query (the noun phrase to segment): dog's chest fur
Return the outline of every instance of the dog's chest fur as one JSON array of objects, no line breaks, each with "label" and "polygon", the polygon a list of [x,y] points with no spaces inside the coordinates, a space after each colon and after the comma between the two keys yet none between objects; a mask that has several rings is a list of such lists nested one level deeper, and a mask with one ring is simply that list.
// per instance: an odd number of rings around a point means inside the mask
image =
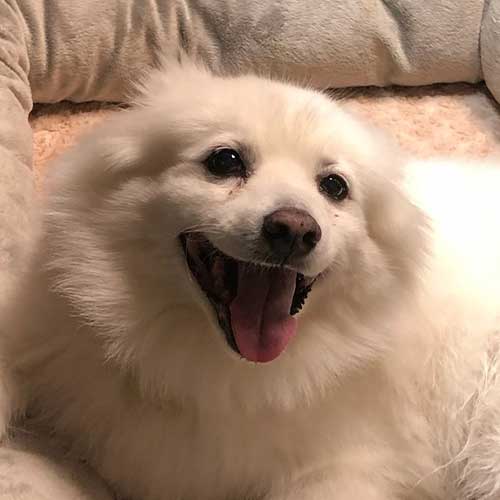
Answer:
[{"label": "dog's chest fur", "polygon": [[[342,469],[346,464],[350,467],[377,467],[380,461],[390,465],[398,479],[410,483],[424,474],[421,469],[415,476],[415,464],[411,457],[423,436],[406,436],[403,427],[405,408],[398,402],[396,406],[391,390],[385,386],[378,367],[371,369],[340,389],[336,389],[311,405],[302,405],[291,410],[255,409],[250,412],[236,407],[229,411],[197,411],[192,406],[175,401],[156,402],[141,395],[134,381],[103,365],[93,343],[81,335],[62,355],[59,350],[56,359],[36,369],[37,406],[60,434],[66,436],[77,452],[89,456],[103,476],[113,485],[135,498],[260,498],[271,489],[298,479],[309,470]],[[54,382],[61,365],[72,366],[72,376]],[[419,467],[432,468],[431,458],[425,460],[419,451]]]}]

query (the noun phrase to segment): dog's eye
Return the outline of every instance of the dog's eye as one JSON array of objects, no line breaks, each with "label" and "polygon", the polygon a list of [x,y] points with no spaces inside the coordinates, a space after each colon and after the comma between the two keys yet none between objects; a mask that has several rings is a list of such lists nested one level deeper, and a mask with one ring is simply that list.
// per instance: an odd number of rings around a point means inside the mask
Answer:
[{"label": "dog's eye", "polygon": [[327,176],[322,178],[319,183],[320,191],[324,192],[326,195],[336,201],[341,201],[345,199],[349,193],[349,187],[347,182],[341,175],[335,174],[331,174]]},{"label": "dog's eye", "polygon": [[245,165],[239,154],[236,150],[228,148],[222,148],[224,149],[219,149],[212,152],[205,161],[205,164],[210,173],[218,177],[239,176],[241,177],[245,175],[246,171]]}]

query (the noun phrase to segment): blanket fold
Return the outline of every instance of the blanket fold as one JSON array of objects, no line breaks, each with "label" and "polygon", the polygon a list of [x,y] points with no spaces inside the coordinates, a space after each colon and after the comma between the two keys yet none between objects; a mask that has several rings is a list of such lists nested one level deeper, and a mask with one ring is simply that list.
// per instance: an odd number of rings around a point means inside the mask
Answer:
[{"label": "blanket fold", "polygon": [[180,47],[200,57],[213,68],[238,71],[254,70],[290,78],[322,87],[381,85],[421,85],[430,83],[459,81],[476,82],[482,78],[479,51],[480,28],[484,5],[483,0],[440,0],[429,2],[409,0],[322,0],[312,3],[302,0],[272,2],[253,0],[242,3],[238,0],[90,0],[83,2],[58,0],[17,0],[24,20],[31,64],[30,81],[37,102],[105,100],[122,101],[130,88],[130,83],[166,54],[176,54]]}]

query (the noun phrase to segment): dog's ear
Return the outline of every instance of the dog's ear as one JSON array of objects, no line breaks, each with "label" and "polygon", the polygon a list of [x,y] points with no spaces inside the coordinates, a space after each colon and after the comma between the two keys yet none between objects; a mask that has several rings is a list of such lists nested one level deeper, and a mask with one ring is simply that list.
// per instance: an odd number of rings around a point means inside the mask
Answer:
[{"label": "dog's ear", "polygon": [[[106,186],[107,180],[114,182],[116,177],[145,176],[154,176],[177,162],[179,146],[185,136],[192,132],[193,127],[183,122],[182,118],[191,112],[191,117],[198,112],[198,107],[189,105],[192,99],[199,94],[199,89],[205,87],[213,82],[213,76],[206,68],[190,59],[183,59],[180,63],[174,58],[162,63],[162,68],[152,71],[143,78],[138,78],[130,97],[132,104],[128,109],[122,109],[117,116],[109,119],[81,140],[77,152],[64,155],[61,162],[69,165],[68,169],[76,171],[80,178],[77,183],[91,183],[101,187]],[[71,164],[81,161],[82,157],[88,163],[77,168],[72,168]]]},{"label": "dog's ear", "polygon": [[209,69],[207,65],[196,57],[187,55],[185,52],[179,52],[177,55],[163,56],[155,63],[154,67],[150,68],[141,75],[136,75],[135,79],[129,85],[130,90],[127,95],[127,101],[137,107],[154,105],[158,97],[164,95],[171,95],[188,86],[193,85],[202,85],[204,81],[212,78],[215,74],[213,70]]},{"label": "dog's ear", "polygon": [[75,189],[87,192],[101,192],[118,183],[137,176],[146,176],[153,177],[174,162],[175,144],[169,144],[169,137],[167,133],[163,141],[155,141],[147,132],[148,128],[147,117],[142,114],[140,110],[132,109],[119,112],[117,117],[113,117],[84,136],[76,147],[65,152],[46,176],[45,183],[48,191],[58,192],[71,186]]},{"label": "dog's ear", "polygon": [[410,159],[391,136],[381,129],[367,124],[365,119],[356,112],[341,104],[342,109],[348,113],[351,120],[352,151],[353,160],[359,164],[361,173],[359,179],[362,202],[366,220],[368,234],[386,256],[393,271],[403,277],[413,278],[414,271],[425,255],[427,250],[428,221],[423,212],[413,204],[405,188],[406,168]]},{"label": "dog's ear", "polygon": [[367,202],[368,220],[368,231],[371,237],[384,252],[389,261],[392,270],[409,278],[413,276],[413,271],[422,261],[427,249],[427,238],[428,220],[421,210],[412,203],[398,185],[393,184],[388,193],[386,188],[380,191],[382,197],[377,200],[375,196]]},{"label": "dog's ear", "polygon": [[384,252],[389,261],[391,269],[402,277],[410,279],[414,279],[414,272],[422,261],[428,249],[428,236],[429,223],[425,215],[411,200],[404,186],[406,166],[409,160],[392,141],[383,135],[378,137],[378,142],[376,156],[378,165],[373,165],[373,175],[369,177],[371,186],[367,186],[364,207],[367,220],[367,229],[371,237]]},{"label": "dog's ear", "polygon": [[124,97],[123,102],[129,103],[135,105],[140,105],[147,101],[148,96],[157,95],[156,89],[163,89],[170,83],[174,83],[178,80],[180,75],[188,73],[209,74],[214,74],[214,68],[209,68],[205,61],[195,54],[189,54],[181,48],[171,53],[158,53],[154,54],[154,59],[142,69],[123,76],[125,81],[123,85],[124,89]]}]

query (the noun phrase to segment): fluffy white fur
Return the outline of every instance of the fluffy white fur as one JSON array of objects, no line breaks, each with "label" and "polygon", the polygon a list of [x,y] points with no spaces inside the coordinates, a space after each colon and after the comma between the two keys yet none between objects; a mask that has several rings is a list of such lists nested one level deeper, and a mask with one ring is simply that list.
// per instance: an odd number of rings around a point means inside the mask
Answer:
[{"label": "fluffy white fur", "polygon": [[[5,301],[1,321],[6,390],[0,399],[3,418],[28,411],[37,424],[55,431],[77,453],[86,457],[120,494],[139,500],[249,499],[284,500],[494,499],[500,497],[500,406],[498,313],[500,309],[500,173],[495,165],[458,165],[445,161],[408,163],[387,141],[320,93],[252,76],[221,78],[187,65],[157,76],[146,86],[143,101],[89,137],[53,169],[33,253],[16,291]],[[226,345],[209,305],[190,276],[177,236],[188,229],[202,230],[219,249],[239,259],[250,259],[265,214],[284,205],[307,209],[320,224],[324,237],[298,270],[307,274],[323,273],[299,316],[299,333],[277,361],[255,365],[239,359]],[[252,153],[252,175],[246,180],[213,180],[198,161],[211,146],[241,144]],[[348,178],[352,196],[341,203],[331,202],[318,188],[317,176],[334,168]]]}]

